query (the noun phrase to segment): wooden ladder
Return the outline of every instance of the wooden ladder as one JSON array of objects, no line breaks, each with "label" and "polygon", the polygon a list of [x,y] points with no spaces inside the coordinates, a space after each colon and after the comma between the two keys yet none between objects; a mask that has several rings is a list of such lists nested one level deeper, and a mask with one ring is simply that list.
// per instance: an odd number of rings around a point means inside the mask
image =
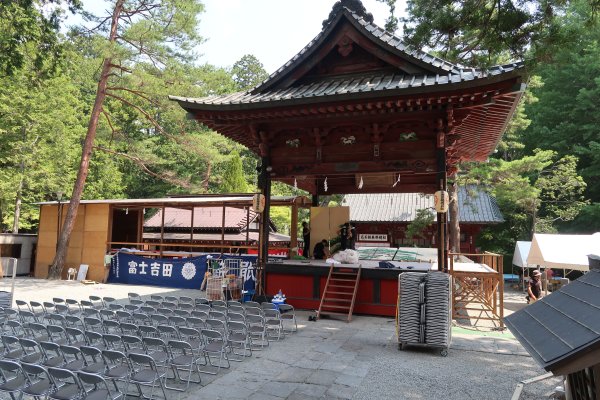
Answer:
[{"label": "wooden ladder", "polygon": [[320,303],[319,309],[317,313],[317,318],[324,314],[331,315],[342,315],[347,316],[347,322],[351,321],[360,280],[361,268],[360,263],[358,268],[337,266],[333,263],[330,268],[329,273]]}]

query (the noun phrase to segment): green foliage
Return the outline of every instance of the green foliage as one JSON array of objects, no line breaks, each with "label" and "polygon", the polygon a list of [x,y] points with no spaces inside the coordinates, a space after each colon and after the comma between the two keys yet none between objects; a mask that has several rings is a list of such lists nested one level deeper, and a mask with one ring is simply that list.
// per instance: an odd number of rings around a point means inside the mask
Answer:
[{"label": "green foliage", "polygon": [[[556,49],[572,43],[575,38],[572,30],[566,27],[562,18],[568,10],[569,5],[587,2],[558,0],[540,0],[517,2],[506,0],[408,0],[407,5],[408,16],[402,20],[407,41],[418,48],[427,47],[440,53],[446,59],[464,64],[484,66],[499,63],[509,58],[522,59],[529,56],[537,61],[550,60]],[[598,4],[595,0],[588,3],[593,6],[585,8],[584,20],[589,23],[593,22]]]},{"label": "green foliage", "polygon": [[385,23],[385,29],[390,32],[395,32],[398,28],[399,19],[394,15],[395,12],[396,0],[376,0],[389,6],[389,15]]},{"label": "green foliage", "polygon": [[231,72],[232,74],[238,90],[248,90],[265,80],[269,75],[265,70],[263,65],[254,55],[246,54],[234,64]]},{"label": "green foliage", "polygon": [[588,186],[586,193],[589,199],[596,202],[600,201],[600,117],[597,110],[600,99],[600,27],[586,29],[577,44],[560,50],[555,54],[555,62],[540,66],[538,72],[545,85],[534,90],[535,96],[539,98],[539,102],[527,106],[526,110],[532,122],[528,129],[524,131],[523,140],[527,152],[537,147],[556,151],[559,156],[574,155],[579,159],[578,169]]},{"label": "green foliage", "polygon": [[435,220],[435,216],[432,210],[428,209],[418,209],[415,216],[414,220],[408,224],[405,233],[405,238],[413,240],[420,238],[424,239],[426,238],[424,234],[426,228],[432,225]]},{"label": "green foliage", "polygon": [[231,155],[229,160],[226,165],[221,186],[222,193],[245,193],[249,191],[249,187],[243,174],[241,157],[237,152],[233,152]]},{"label": "green foliage", "polygon": [[510,161],[490,159],[489,163],[465,166],[469,172],[460,179],[467,183],[474,183],[486,187],[496,199],[505,219],[504,223],[486,228],[480,236],[477,245],[486,250],[507,254],[513,251],[515,240],[530,240],[533,232],[555,232],[560,221],[572,220],[586,204],[583,195],[585,183],[576,170],[576,158],[571,156],[560,158],[551,150],[536,150],[533,155]]},{"label": "green foliage", "polygon": [[60,22],[65,13],[63,5],[66,5],[70,12],[74,12],[81,7],[81,2],[77,0],[0,0],[0,75],[12,76],[29,64],[33,65],[38,76],[54,72],[62,57],[63,49],[59,33]]}]

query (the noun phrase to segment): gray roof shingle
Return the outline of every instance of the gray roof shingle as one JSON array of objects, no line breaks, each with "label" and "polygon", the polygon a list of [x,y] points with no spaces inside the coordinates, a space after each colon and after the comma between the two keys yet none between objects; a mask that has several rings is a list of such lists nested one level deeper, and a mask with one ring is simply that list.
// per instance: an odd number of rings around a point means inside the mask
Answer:
[{"label": "gray roof shingle", "polygon": [[588,350],[593,346],[600,344],[600,270],[592,270],[585,275],[551,294],[505,318],[505,323],[514,335],[543,368],[549,371],[553,370],[568,359]]},{"label": "gray roof shingle", "polygon": [[[434,209],[433,196],[419,193],[388,193],[386,194],[350,194],[345,196],[342,205],[350,206],[350,220],[354,222],[409,222],[414,220],[418,209]],[[467,223],[500,223],[504,220],[495,199],[486,192],[473,186],[459,187],[459,208],[460,222]]]},{"label": "gray roof shingle", "polygon": [[[342,7],[340,12],[331,17],[323,30],[297,54],[260,84],[249,91],[223,95],[216,95],[200,98],[189,98],[170,95],[170,99],[191,104],[206,106],[257,104],[314,98],[325,98],[331,96],[350,95],[360,93],[379,93],[383,91],[392,95],[415,88],[443,86],[493,77],[511,72],[524,67],[524,62],[518,62],[496,66],[485,69],[465,68],[454,64],[420,50],[409,48],[399,38],[368,21],[348,8]],[[395,73],[378,73],[367,76],[354,77],[342,76],[329,78],[322,81],[297,84],[287,87],[276,88],[277,84],[305,59],[309,58],[330,33],[339,20],[343,17],[347,18],[354,26],[375,42],[400,56],[426,72],[418,74],[406,74],[399,70]]]}]

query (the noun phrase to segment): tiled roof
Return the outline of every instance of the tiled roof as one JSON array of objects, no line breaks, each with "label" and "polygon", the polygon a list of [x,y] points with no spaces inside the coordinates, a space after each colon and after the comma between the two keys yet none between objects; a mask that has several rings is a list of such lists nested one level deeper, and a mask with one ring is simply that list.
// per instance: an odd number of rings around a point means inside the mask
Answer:
[{"label": "tiled roof", "polygon": [[[350,207],[350,220],[354,222],[408,222],[413,221],[419,209],[434,209],[433,196],[419,193],[388,193],[386,194],[350,194],[345,196],[342,204]],[[504,221],[503,217],[494,198],[483,190],[479,190],[473,186],[458,188],[460,222],[467,223],[500,223]]]},{"label": "tiled roof", "polygon": [[[194,210],[194,220],[193,225],[195,229],[221,229],[222,225],[223,207],[196,207]],[[165,217],[164,222],[165,228],[190,228],[191,216],[191,210],[166,207],[165,210]],[[233,229],[237,230],[241,229],[247,225],[247,211],[241,208],[226,207],[225,216],[225,229]],[[162,211],[160,208],[158,212],[144,223],[144,227],[149,228],[160,228],[162,220]],[[254,219],[256,214],[250,209],[250,222]]]},{"label": "tiled roof", "polygon": [[[516,312],[505,318],[506,325],[521,343],[543,368],[549,371],[553,370],[579,355],[584,355],[593,347],[600,345],[600,271],[592,270],[583,276],[540,300]],[[580,365],[579,369],[586,368]]]},{"label": "tiled roof", "polygon": [[[520,62],[491,67],[487,69],[463,68],[422,51],[410,48],[399,38],[381,28],[343,6],[340,12],[330,19],[324,30],[320,33],[303,49],[262,83],[250,91],[200,98],[190,98],[175,96],[169,96],[173,100],[184,102],[190,109],[195,105],[204,109],[226,105],[244,105],[248,107],[262,106],[271,103],[281,104],[292,100],[296,103],[303,100],[316,99],[325,100],[329,97],[336,97],[348,95],[367,97],[372,93],[377,96],[407,94],[414,88],[424,92],[428,88],[434,89],[440,86],[472,82],[486,78],[491,78],[523,68],[524,64]],[[398,55],[426,72],[422,74],[406,74],[399,70],[395,73],[379,73],[368,75],[335,77],[302,84],[282,87],[278,89],[274,87],[298,65],[313,54],[337,23],[344,16],[359,30],[380,46]]]},{"label": "tiled roof", "polygon": [[380,91],[392,91],[388,94],[393,95],[395,91],[403,91],[413,88],[419,88],[471,81],[494,76],[520,68],[523,63],[514,63],[507,65],[494,67],[486,72],[474,69],[462,70],[456,74],[436,75],[421,75],[389,74],[354,77],[341,77],[323,81],[304,84],[299,86],[254,94],[243,92],[218,96],[211,96],[197,99],[174,96],[169,97],[174,100],[193,104],[212,105],[231,105],[251,103],[256,104],[293,100],[317,98],[340,95],[377,93],[381,95]]}]

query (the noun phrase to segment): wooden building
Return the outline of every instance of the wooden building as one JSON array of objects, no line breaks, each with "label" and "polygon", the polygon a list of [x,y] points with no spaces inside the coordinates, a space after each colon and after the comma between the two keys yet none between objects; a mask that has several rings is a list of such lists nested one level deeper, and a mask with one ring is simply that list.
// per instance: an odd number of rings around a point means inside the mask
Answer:
[{"label": "wooden building", "polygon": [[[350,220],[356,227],[357,239],[357,246],[408,247],[406,246],[429,247],[436,247],[435,223],[427,228],[423,233],[424,237],[410,238],[405,235],[408,224],[414,220],[419,209],[429,210],[435,218],[434,205],[434,200],[432,195],[418,193],[390,193],[386,194],[353,194],[345,196],[342,205],[350,206]],[[460,253],[477,253],[476,239],[480,232],[487,226],[504,222],[503,217],[494,198],[484,191],[473,187],[459,187],[458,195],[460,230]]]},{"label": "wooden building", "polygon": [[[272,179],[310,191],[315,205],[318,195],[360,193],[433,193],[447,188],[447,176],[455,174],[457,163],[467,161],[485,161],[494,150],[524,91],[524,64],[519,62],[482,69],[465,68],[404,44],[401,39],[373,24],[373,19],[359,0],[342,0],[335,4],[320,33],[296,55],[261,84],[246,92],[202,98],[171,96],[198,122],[247,147],[261,157],[260,187],[268,200]],[[446,213],[439,213],[437,226],[438,262],[447,271]],[[262,217],[268,220],[269,202]],[[266,261],[263,242],[262,260]]]},{"label": "wooden building", "polygon": [[[174,255],[181,257],[194,252],[219,251],[224,252],[258,250],[258,241],[256,235],[248,230],[233,238],[226,232],[228,209],[235,215],[252,215],[253,194],[232,194],[230,195],[210,195],[144,199],[83,200],[80,205],[69,244],[63,278],[65,278],[68,268],[85,264],[89,266],[87,279],[101,282],[105,279],[107,271],[104,264],[104,256],[122,248],[133,248],[144,252],[136,254],[156,257]],[[34,273],[35,278],[47,278],[49,267],[55,256],[58,234],[66,215],[65,208],[69,203],[45,202],[40,204],[40,220],[38,234],[38,247]],[[193,214],[200,209],[204,210],[213,209],[212,215],[220,215],[221,222],[218,232],[212,232],[210,238],[201,236],[194,227],[194,223],[204,226]],[[165,231],[166,210],[185,210],[190,219],[185,234],[181,228],[178,233]],[[291,208],[292,217],[297,219],[298,208],[310,206],[310,201],[307,197],[278,196],[270,199],[272,204]],[[294,231],[288,242],[273,232],[269,239],[274,239],[273,247],[286,249],[296,246],[297,238]],[[149,209],[156,209],[160,214],[160,223],[157,230],[157,222],[150,217],[151,225],[159,232],[144,234],[144,223]],[[211,215],[208,225],[212,225],[216,223]],[[181,235],[173,237],[169,235]]]}]

